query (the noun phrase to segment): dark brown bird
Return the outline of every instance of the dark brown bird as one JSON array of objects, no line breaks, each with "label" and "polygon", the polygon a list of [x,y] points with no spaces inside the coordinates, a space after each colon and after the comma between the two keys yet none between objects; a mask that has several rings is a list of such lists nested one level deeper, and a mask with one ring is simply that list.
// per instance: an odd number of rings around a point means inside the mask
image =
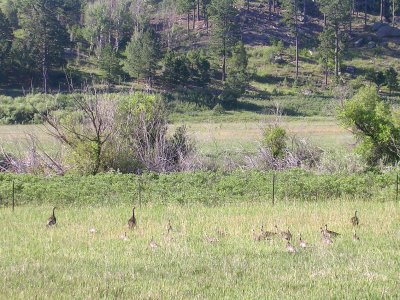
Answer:
[{"label": "dark brown bird", "polygon": [[338,233],[327,229],[327,224],[325,224],[324,234],[325,236],[330,238],[339,236],[340,234]]},{"label": "dark brown bird", "polygon": [[357,235],[355,230],[354,228],[352,237],[353,241],[357,242],[361,240],[360,239]]},{"label": "dark brown bird", "polygon": [[168,235],[170,232],[172,232],[172,228],[173,230],[171,223],[170,219],[169,221],[168,219],[168,224],[167,224],[165,229],[166,229]]},{"label": "dark brown bird", "polygon": [[359,224],[359,218],[357,216],[357,211],[355,211],[355,213],[353,217],[351,218],[351,222],[353,226],[358,226]]},{"label": "dark brown bird", "polygon": [[254,229],[252,229],[253,237],[254,241],[261,241],[265,239],[265,238],[262,232],[260,233],[256,233]]},{"label": "dark brown bird", "polygon": [[262,226],[262,230],[261,232],[263,235],[265,239],[269,240],[276,235],[276,232],[269,231],[265,231]]},{"label": "dark brown bird", "polygon": [[56,220],[55,211],[56,207],[54,207],[53,210],[52,214],[48,219],[46,227],[50,227],[56,225]]},{"label": "dark brown bird", "polygon": [[132,212],[132,216],[128,221],[128,227],[131,229],[135,228],[136,224],[135,212],[135,208],[134,206]]},{"label": "dark brown bird", "polygon": [[277,226],[276,224],[275,227],[277,231],[277,233],[279,233],[282,239],[289,241],[292,239],[292,235],[289,229],[285,232],[286,231],[279,231],[278,227]]},{"label": "dark brown bird", "polygon": [[320,228],[321,232],[321,241],[325,244],[329,245],[333,243],[332,239],[328,236],[325,233],[325,231],[322,227]]}]

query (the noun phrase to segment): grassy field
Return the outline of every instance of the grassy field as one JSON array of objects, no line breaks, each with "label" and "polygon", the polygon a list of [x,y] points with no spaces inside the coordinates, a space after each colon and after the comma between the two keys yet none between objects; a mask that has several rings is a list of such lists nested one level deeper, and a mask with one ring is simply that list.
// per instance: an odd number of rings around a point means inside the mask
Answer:
[{"label": "grassy field", "polygon": [[[261,138],[263,125],[264,127],[269,117],[263,119],[252,121],[239,120],[227,122],[219,120],[215,120],[211,119],[207,121],[195,122],[179,122],[171,124],[171,129],[182,124],[186,124],[190,135],[197,142],[199,150],[206,154],[218,153],[222,151],[253,151],[256,147]],[[288,117],[283,119],[283,125],[290,133],[299,137],[305,138],[314,144],[325,149],[347,149],[355,142],[351,134],[339,126],[334,118],[322,118],[316,117],[304,118]],[[27,147],[26,138],[27,133],[33,134],[38,137],[45,149],[51,149],[58,148],[57,144],[51,137],[47,135],[42,125],[2,125],[0,128],[0,144],[7,150],[15,151]]]},{"label": "grassy field", "polygon": [[[137,209],[138,228],[132,231],[128,230],[125,225],[130,215],[130,207],[125,205],[108,207],[59,207],[56,213],[58,226],[48,230],[44,225],[51,211],[51,206],[37,206],[17,207],[14,213],[9,209],[2,208],[0,218],[0,298],[23,299],[68,299],[72,295],[77,299],[122,298],[145,299],[299,299],[396,299],[400,297],[399,257],[400,241],[399,205],[393,202],[335,200],[331,201],[279,203],[273,207],[262,203],[250,203],[229,204],[211,207],[198,204],[188,206],[172,205],[147,205]],[[301,232],[304,240],[312,244],[311,248],[291,254],[286,251],[285,242],[279,239],[271,241],[255,242],[250,231],[254,228],[258,229],[261,224],[271,231],[275,223],[281,228],[289,228],[295,238],[294,244],[299,248],[297,234]],[[320,240],[319,228],[326,223],[332,229],[343,234],[331,245],[323,245]],[[350,218],[357,208],[361,221],[357,234],[361,237],[359,242],[352,241],[352,229]],[[172,239],[165,236],[165,227],[169,218],[173,226]],[[218,243],[208,243],[205,236],[218,238]],[[158,246],[155,250],[148,247],[152,237]],[[119,237],[127,231],[128,241],[122,241]],[[96,228],[96,233],[89,233],[90,228]],[[225,236],[219,236],[217,231],[223,232]]]}]

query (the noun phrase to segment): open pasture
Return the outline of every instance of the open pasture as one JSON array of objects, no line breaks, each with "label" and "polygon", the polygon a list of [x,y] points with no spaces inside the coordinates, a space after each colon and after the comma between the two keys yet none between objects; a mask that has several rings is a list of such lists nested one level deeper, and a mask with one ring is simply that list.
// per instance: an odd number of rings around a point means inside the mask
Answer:
[{"label": "open pasture", "polygon": [[[164,205],[147,204],[136,209],[138,224],[136,229],[130,230],[125,226],[131,214],[131,207],[126,204],[102,207],[77,206],[60,206],[56,209],[57,223],[56,228],[45,228],[46,221],[53,208],[49,205],[17,207],[14,213],[8,207],[0,210],[0,298],[25,299],[68,299],[72,294],[75,299],[127,299],[299,299],[396,299],[400,297],[400,257],[400,207],[396,202],[334,200],[314,202],[281,202],[273,206],[266,203],[242,203],[208,206],[200,204],[180,205],[174,204]],[[273,230],[276,223],[281,230],[289,228],[293,235],[293,243],[299,252],[293,254],[286,251],[286,242],[276,237],[271,241],[253,241],[252,229],[258,230],[263,223],[265,230]],[[322,245],[319,228],[325,224],[341,234],[331,245]],[[359,212],[360,222],[357,234],[361,239],[357,242],[352,241],[352,227],[350,220],[356,208]],[[302,238],[313,246],[301,251],[298,245],[298,235],[301,231]],[[168,237],[165,228],[169,218],[173,229]],[[148,245],[153,237],[158,246],[153,249]],[[128,240],[124,241],[119,238],[126,232]],[[213,244],[206,237],[218,239]]]},{"label": "open pasture", "polygon": [[[262,128],[266,125],[265,121],[244,121],[220,122],[212,119],[208,121],[196,122],[174,123],[170,125],[172,131],[177,125],[185,124],[191,137],[196,141],[199,150],[206,154],[214,154],[223,151],[235,152],[250,151],[254,151],[262,137]],[[345,130],[338,125],[336,120],[332,118],[292,118],[288,117],[283,119],[282,125],[287,129],[289,133],[298,137],[305,138],[314,144],[324,149],[348,149],[355,142],[351,133]],[[43,125],[2,125],[0,128],[0,144],[8,151],[14,152],[21,151],[28,146],[26,139],[28,133],[36,136],[45,150],[53,150],[59,148],[54,139],[47,134]]]}]

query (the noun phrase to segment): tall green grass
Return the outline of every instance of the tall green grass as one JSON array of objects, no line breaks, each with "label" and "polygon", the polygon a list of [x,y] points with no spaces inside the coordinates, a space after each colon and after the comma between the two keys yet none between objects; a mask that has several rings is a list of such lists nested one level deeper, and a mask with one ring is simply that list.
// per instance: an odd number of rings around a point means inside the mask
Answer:
[{"label": "tall green grass", "polygon": [[[106,173],[93,176],[80,176],[71,174],[60,177],[46,177],[31,175],[0,174],[0,195],[2,204],[6,203],[11,204],[12,180],[15,184],[15,198],[17,205],[28,204],[96,205],[106,205],[126,203],[168,203],[183,204],[200,203],[208,205],[215,205],[232,202],[269,202],[272,198],[272,172],[248,171],[237,170],[233,172],[217,172],[205,171],[164,174],[147,173],[141,176],[129,174]],[[301,170],[293,170],[278,173],[275,188],[275,197],[278,201],[289,202],[301,200],[315,202],[342,197],[391,201],[396,198],[396,172],[381,174],[370,173],[354,174],[318,174]]]},{"label": "tall green grass", "polygon": [[[23,299],[191,299],[396,299],[400,297],[399,268],[400,232],[399,207],[395,202],[335,201],[279,203],[274,206],[267,204],[251,204],[249,197],[247,202],[210,207],[200,204],[182,205],[170,204],[149,204],[137,209],[138,228],[130,232],[125,225],[130,216],[131,206],[125,204],[116,206],[94,207],[89,206],[77,207],[60,206],[56,212],[58,223],[57,228],[47,229],[44,224],[51,211],[51,205],[31,205],[17,208],[14,213],[9,209],[1,209],[0,214],[0,299]],[[303,238],[314,247],[293,254],[287,253],[284,240],[276,239],[270,242],[254,242],[250,231],[262,225],[271,230],[276,223],[281,229],[289,227],[298,243],[297,234],[301,231]],[[319,228],[323,223],[342,234],[331,246],[325,246],[320,243]],[[361,223],[357,233],[360,237],[360,242],[352,242],[350,218],[358,208]],[[165,226],[169,218],[173,222],[172,240],[165,236]],[[217,237],[220,241],[211,245],[205,240],[205,236]],[[149,243],[152,237],[160,247],[150,250]],[[122,241],[118,237],[126,231],[129,241]],[[223,231],[226,235],[218,236],[216,231]],[[97,233],[90,233],[89,228],[95,228]]]}]

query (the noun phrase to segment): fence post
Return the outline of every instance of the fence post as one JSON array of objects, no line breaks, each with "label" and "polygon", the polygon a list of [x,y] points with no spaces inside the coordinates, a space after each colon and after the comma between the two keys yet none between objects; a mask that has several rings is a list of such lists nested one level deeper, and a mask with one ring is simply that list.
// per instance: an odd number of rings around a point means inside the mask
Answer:
[{"label": "fence post", "polygon": [[396,186],[396,202],[398,201],[399,187],[399,173],[397,173]]},{"label": "fence post", "polygon": [[273,174],[272,181],[272,205],[276,204],[275,203],[275,188],[276,176],[277,175]]},{"label": "fence post", "polygon": [[12,184],[12,210],[14,213],[15,203],[15,184],[13,179]]}]

